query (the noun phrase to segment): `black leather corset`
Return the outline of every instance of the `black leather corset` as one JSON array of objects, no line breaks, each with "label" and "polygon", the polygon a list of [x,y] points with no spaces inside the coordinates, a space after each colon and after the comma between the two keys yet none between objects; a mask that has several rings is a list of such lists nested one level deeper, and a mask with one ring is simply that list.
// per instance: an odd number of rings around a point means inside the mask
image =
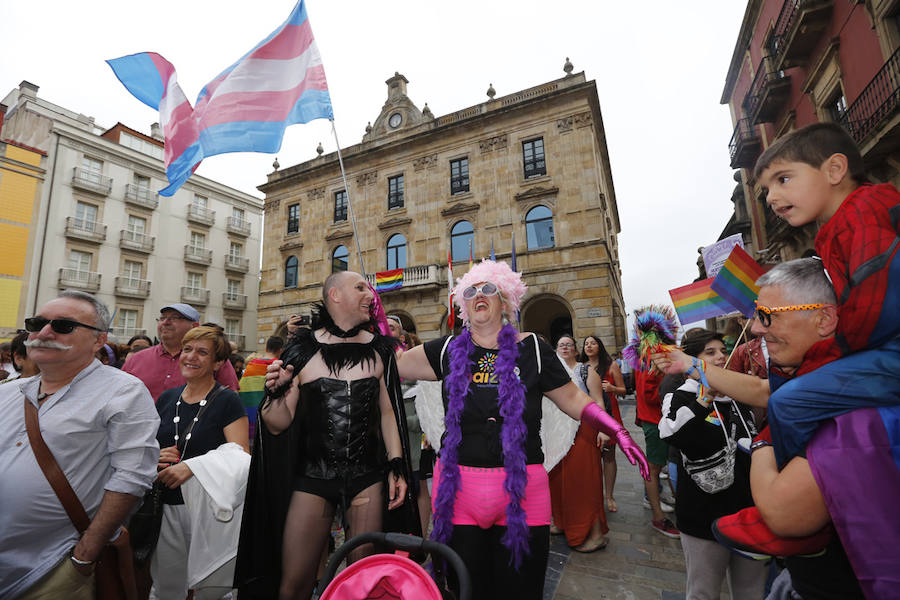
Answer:
[{"label": "black leather corset", "polygon": [[350,381],[323,377],[301,385],[300,409],[306,435],[300,440],[303,447],[303,475],[316,478],[356,477],[375,470],[381,470],[385,463],[383,445],[381,441],[379,399],[380,388],[378,378],[372,377]]}]

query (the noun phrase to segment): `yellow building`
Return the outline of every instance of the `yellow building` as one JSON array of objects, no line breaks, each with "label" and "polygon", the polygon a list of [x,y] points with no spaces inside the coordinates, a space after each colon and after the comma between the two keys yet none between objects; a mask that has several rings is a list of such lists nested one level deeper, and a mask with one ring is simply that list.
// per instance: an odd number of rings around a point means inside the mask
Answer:
[{"label": "yellow building", "polygon": [[[32,248],[35,237],[33,226],[38,220],[38,211],[45,174],[46,153],[10,140],[0,140],[0,257],[0,340],[8,340],[21,328],[25,317],[27,295],[30,282],[26,276],[30,269],[30,260],[33,255]],[[0,127],[7,108],[0,103]]]},{"label": "yellow building", "polygon": [[[387,100],[359,143],[341,150],[348,178],[343,181],[337,154],[320,151],[318,158],[273,172],[259,189],[266,194],[264,237],[259,306],[260,332],[274,332],[290,314],[306,314],[321,297],[323,280],[336,268],[367,272],[373,283],[377,272],[403,269],[403,287],[381,295],[388,312],[399,316],[405,327],[427,340],[447,331],[447,253],[452,253],[454,277],[461,277],[468,267],[470,251],[476,261],[494,251],[499,260],[511,260],[514,241],[518,268],[530,288],[522,304],[522,329],[542,333],[552,340],[567,330],[580,338],[597,332],[612,350],[625,344],[624,309],[616,234],[620,227],[596,84],[573,70],[567,60],[564,77],[502,97],[489,88],[485,102],[436,118],[427,105],[418,109],[406,94],[408,80],[398,73],[387,80]],[[355,216],[358,239],[351,222]]]}]

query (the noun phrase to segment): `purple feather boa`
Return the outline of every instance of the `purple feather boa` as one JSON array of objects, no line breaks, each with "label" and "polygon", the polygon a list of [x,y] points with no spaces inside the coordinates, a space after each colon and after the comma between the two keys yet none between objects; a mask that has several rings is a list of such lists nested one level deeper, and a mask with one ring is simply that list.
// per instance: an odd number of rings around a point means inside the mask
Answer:
[{"label": "purple feather boa", "polygon": [[[527,481],[525,447],[527,428],[524,422],[525,389],[516,372],[518,333],[511,325],[505,325],[498,334],[499,350],[494,369],[499,376],[498,403],[503,420],[501,439],[506,475],[503,488],[511,498],[506,510],[507,530],[501,541],[510,552],[512,565],[518,570],[524,557],[529,551],[529,531],[524,510],[521,505]],[[448,347],[450,355],[450,371],[445,382],[449,405],[445,417],[446,434],[441,449],[441,479],[435,505],[433,539],[445,543],[449,542],[453,530],[452,520],[456,495],[460,484],[458,449],[461,438],[460,420],[472,375],[472,362],[470,358],[475,348],[468,330],[464,330]]]}]

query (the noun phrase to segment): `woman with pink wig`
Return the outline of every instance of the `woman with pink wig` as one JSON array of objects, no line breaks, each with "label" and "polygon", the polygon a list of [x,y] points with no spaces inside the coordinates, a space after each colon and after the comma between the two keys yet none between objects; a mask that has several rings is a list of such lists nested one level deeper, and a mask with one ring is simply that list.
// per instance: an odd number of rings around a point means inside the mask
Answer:
[{"label": "woman with pink wig", "polygon": [[446,429],[434,473],[434,539],[448,544],[461,556],[471,575],[475,599],[510,597],[529,599],[541,599],[549,549],[550,494],[540,437],[541,399],[544,394],[569,416],[615,438],[632,464],[638,463],[643,477],[649,472],[645,457],[625,429],[573,384],[552,348],[530,333],[520,333],[510,324],[527,289],[520,276],[505,263],[483,260],[457,281],[453,294],[465,327],[459,336],[446,336],[430,341],[403,354],[398,365],[401,377],[442,382]]}]

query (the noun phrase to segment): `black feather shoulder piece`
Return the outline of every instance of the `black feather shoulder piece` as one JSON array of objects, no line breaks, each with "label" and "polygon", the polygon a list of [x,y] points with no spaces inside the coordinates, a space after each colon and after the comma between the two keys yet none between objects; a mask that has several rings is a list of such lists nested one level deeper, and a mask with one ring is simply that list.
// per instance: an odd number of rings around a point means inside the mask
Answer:
[{"label": "black feather shoulder piece", "polygon": [[[371,320],[360,324],[346,332],[337,327],[325,307],[321,303],[316,306],[312,319],[311,328],[300,328],[289,338],[281,357],[284,366],[292,365],[296,375],[318,351],[321,355],[324,363],[331,373],[335,374],[341,370],[365,363],[375,364],[378,355],[382,356],[382,360],[396,349],[400,341],[395,338],[381,334],[375,321]],[[350,337],[367,330],[375,336],[369,343],[345,342],[324,345],[315,338],[314,331],[324,329],[337,337]],[[267,391],[268,397],[277,398],[283,396],[290,387],[289,383]]]}]

